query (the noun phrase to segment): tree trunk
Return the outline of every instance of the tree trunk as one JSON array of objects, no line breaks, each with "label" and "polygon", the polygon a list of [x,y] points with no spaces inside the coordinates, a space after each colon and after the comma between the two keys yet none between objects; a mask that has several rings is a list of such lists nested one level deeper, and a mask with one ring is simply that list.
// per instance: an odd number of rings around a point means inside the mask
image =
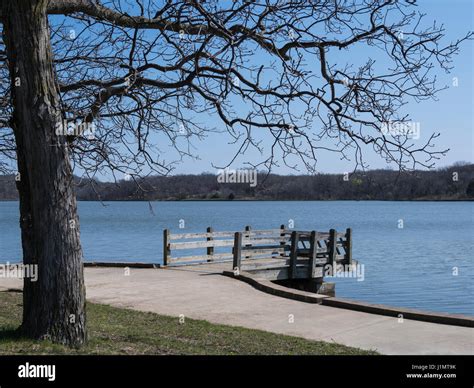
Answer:
[{"label": "tree trunk", "polygon": [[85,318],[85,290],[83,276],[82,257],[76,201],[73,186],[73,176],[65,136],[56,135],[56,125],[61,122],[60,100],[54,72],[46,8],[48,0],[15,0],[4,2],[4,36],[12,84],[12,96],[14,109],[12,122],[17,148],[17,158],[20,180],[17,185],[20,199],[20,221],[24,264],[37,265],[38,279],[35,283],[25,278],[23,297],[23,321],[21,329],[27,336],[38,339],[47,339],[72,346],[79,346],[86,341]]}]

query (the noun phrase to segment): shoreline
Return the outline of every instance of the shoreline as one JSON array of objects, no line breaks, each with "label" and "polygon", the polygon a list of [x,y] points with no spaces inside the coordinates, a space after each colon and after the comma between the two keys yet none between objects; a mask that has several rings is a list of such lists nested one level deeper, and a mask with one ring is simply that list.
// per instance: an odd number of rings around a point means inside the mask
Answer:
[{"label": "shoreline", "polygon": [[[257,278],[247,273],[242,273],[238,276],[234,276],[233,271],[225,271],[221,274],[247,283],[260,291],[284,298],[302,301],[302,302],[322,304],[336,308],[365,312],[371,314],[398,317],[398,314],[402,314],[403,318],[407,319],[451,325],[469,327],[474,327],[474,315],[421,309],[417,308],[391,305],[371,302],[355,299],[351,297],[332,297],[300,290]],[[133,262],[117,262],[83,261],[83,268],[115,268],[177,270],[180,266],[172,267],[164,267],[159,263]],[[21,261],[16,263],[12,262],[0,263],[0,266],[8,264],[11,266],[21,264]],[[0,280],[5,279],[0,276]]]},{"label": "shoreline", "polygon": [[315,303],[342,309],[365,312],[372,314],[394,317],[402,320],[405,319],[449,325],[465,327],[474,327],[474,315],[447,313],[413,308],[399,307],[391,305],[378,304],[357,300],[350,298],[340,298],[336,296],[328,296],[302,291],[288,287],[278,285],[266,280],[259,279],[247,273],[241,273],[236,277],[232,271],[228,271],[223,273],[225,275],[246,282],[262,292],[266,292],[270,294],[285,298],[297,300],[308,303]]}]

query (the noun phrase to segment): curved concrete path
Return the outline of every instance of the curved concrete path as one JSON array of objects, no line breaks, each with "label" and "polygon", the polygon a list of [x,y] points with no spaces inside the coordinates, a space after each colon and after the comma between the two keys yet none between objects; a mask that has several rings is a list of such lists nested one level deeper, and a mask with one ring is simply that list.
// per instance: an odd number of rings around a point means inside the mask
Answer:
[{"label": "curved concrete path", "polygon": [[[88,299],[95,302],[178,317],[182,315],[190,318],[206,320],[212,322],[258,329],[316,340],[332,341],[350,346],[379,351],[384,354],[474,354],[474,328],[444,325],[404,319],[401,324],[396,318],[295,301],[264,293],[243,282],[222,275],[208,266],[187,266],[189,267],[160,269],[86,268],[85,273]],[[21,287],[21,280],[0,279],[0,289]]]}]

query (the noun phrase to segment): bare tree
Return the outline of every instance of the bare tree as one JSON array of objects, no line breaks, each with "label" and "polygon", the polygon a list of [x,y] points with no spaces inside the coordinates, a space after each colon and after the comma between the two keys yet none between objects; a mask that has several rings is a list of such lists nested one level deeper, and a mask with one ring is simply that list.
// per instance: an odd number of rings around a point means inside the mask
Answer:
[{"label": "bare tree", "polygon": [[[2,168],[8,168],[7,157],[17,162],[24,263],[39,264],[39,280],[34,284],[25,279],[23,330],[26,335],[78,346],[86,340],[84,287],[80,239],[72,172],[75,165],[90,176],[104,169],[134,175],[154,171],[166,174],[174,165],[164,159],[160,144],[173,147],[181,157],[193,155],[191,139],[202,138],[212,131],[226,131],[238,150],[233,159],[250,148],[261,150],[263,158],[256,166],[270,167],[280,161],[295,168],[296,159],[311,171],[322,149],[334,152],[363,166],[362,149],[369,146],[382,157],[404,169],[430,165],[446,151],[433,149],[434,133],[425,144],[417,145],[406,132],[386,131],[386,125],[406,122],[400,110],[409,99],[420,100],[434,98],[439,90],[433,72],[440,69],[448,71],[461,42],[473,36],[471,32],[456,41],[443,45],[444,28],[435,23],[426,25],[414,2],[386,0],[277,0],[255,1],[180,0],[172,1],[131,0],[0,0],[0,19],[3,35],[0,51],[0,73],[11,81],[0,84],[4,95],[0,100],[0,133]],[[206,118],[211,115],[221,120],[217,129],[206,124]],[[360,47],[373,50],[370,58],[357,54]],[[384,59],[382,66],[375,61],[378,56]]]}]

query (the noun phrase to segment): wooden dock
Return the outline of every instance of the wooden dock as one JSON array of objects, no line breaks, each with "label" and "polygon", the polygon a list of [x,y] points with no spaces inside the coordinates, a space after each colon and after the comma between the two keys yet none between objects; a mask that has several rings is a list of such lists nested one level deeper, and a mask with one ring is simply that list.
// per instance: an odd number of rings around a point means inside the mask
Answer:
[{"label": "wooden dock", "polygon": [[[212,227],[208,227],[205,233],[189,233],[175,234],[166,229],[164,230],[163,255],[164,266],[174,266],[229,263],[227,269],[232,271],[236,277],[243,272],[250,273],[264,279],[279,282],[303,289],[320,292],[324,283],[324,276],[328,270],[334,270],[342,264],[346,268],[354,262],[352,258],[352,232],[349,227],[343,234],[332,229],[327,232],[294,230],[287,229],[282,224],[279,229],[255,230],[248,226],[242,231],[233,232],[225,231],[214,231]],[[325,293],[334,294],[333,287],[324,286]],[[204,254],[199,254],[200,249],[205,250]]]}]

